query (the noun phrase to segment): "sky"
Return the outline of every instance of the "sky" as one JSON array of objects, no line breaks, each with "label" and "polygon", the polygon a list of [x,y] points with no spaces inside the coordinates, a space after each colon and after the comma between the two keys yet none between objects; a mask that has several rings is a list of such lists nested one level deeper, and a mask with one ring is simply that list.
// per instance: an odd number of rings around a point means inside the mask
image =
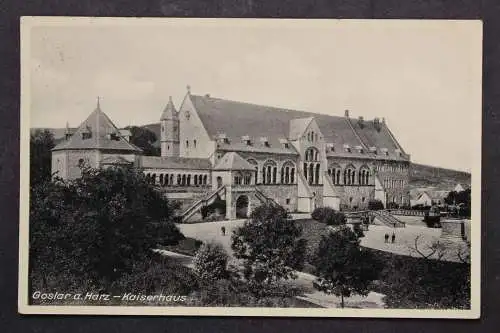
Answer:
[{"label": "sky", "polygon": [[184,19],[60,19],[31,21],[23,35],[22,57],[23,83],[29,98],[30,127],[63,128],[67,123],[75,128],[95,109],[98,95],[102,109],[119,127],[157,123],[170,95],[176,107],[180,105],[189,85],[192,93],[227,99],[333,115],[342,115],[347,108],[352,118],[362,116],[366,119],[384,117],[389,127],[414,162],[470,172],[480,146],[481,90],[481,25],[478,21],[325,20]]}]

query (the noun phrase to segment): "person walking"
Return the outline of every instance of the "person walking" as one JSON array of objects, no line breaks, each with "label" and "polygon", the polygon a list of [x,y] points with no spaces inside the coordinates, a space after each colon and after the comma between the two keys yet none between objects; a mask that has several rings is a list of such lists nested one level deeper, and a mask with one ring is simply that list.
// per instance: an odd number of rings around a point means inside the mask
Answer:
[{"label": "person walking", "polygon": [[222,226],[221,228],[221,232],[223,236],[225,236],[226,230],[225,226]]},{"label": "person walking", "polygon": [[391,242],[394,244],[395,243],[395,239],[396,237],[394,232],[393,231],[391,238]]},{"label": "person walking", "polygon": [[388,243],[389,235],[386,233],[384,237],[385,239],[385,243]]}]

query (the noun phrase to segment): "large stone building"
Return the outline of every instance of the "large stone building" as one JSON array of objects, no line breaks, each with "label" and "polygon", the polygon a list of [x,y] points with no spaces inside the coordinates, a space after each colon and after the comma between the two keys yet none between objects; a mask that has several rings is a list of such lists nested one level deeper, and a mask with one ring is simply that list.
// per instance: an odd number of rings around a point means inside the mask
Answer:
[{"label": "large stone building", "polygon": [[233,218],[247,214],[255,206],[264,201],[274,201],[293,212],[311,212],[315,207],[330,206],[336,209],[361,209],[366,207],[370,199],[379,199],[386,205],[393,203],[404,206],[409,204],[408,184],[410,171],[410,156],[405,152],[387,126],[384,119],[365,120],[361,117],[353,119],[346,110],[344,116],[332,116],[251,104],[192,94],[189,89],[177,111],[170,98],[160,118],[160,138],[161,156],[143,156],[141,149],[129,142],[129,132],[118,129],[99,107],[82,123],[73,135],[68,134],[66,139],[53,149],[52,170],[62,177],[71,179],[80,176],[82,164],[97,167],[126,164],[142,169],[149,181],[159,186],[166,196],[183,202],[183,215],[185,219],[194,218],[203,206],[209,205],[217,199],[226,201],[226,218]]}]

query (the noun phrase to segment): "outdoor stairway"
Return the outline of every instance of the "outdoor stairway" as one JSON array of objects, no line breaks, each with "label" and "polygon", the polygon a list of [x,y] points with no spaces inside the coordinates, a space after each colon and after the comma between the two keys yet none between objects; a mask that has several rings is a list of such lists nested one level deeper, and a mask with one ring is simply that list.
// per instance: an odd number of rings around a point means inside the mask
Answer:
[{"label": "outdoor stairway", "polygon": [[180,215],[182,219],[182,221],[186,221],[188,219],[201,209],[203,207],[209,205],[222,193],[226,190],[225,184],[214,191],[210,193],[206,196],[196,201],[190,206]]},{"label": "outdoor stairway", "polygon": [[375,218],[376,218],[382,223],[387,226],[397,228],[401,228],[406,226],[404,222],[401,221],[392,215],[385,211],[371,211]]},{"label": "outdoor stairway", "polygon": [[273,199],[269,197],[266,196],[259,188],[255,186],[254,188],[256,196],[262,203],[268,203],[274,206],[281,206],[280,204]]}]

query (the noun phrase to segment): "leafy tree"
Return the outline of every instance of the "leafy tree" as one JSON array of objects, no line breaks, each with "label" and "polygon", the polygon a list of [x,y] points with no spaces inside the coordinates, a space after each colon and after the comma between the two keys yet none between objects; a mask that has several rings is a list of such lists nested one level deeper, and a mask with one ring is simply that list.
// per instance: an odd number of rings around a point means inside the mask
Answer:
[{"label": "leafy tree", "polygon": [[[68,283],[68,288],[85,286],[110,290],[115,282],[125,275],[135,270],[137,263],[148,259],[152,254],[152,249],[159,244],[166,245],[178,242],[183,236],[172,222],[173,210],[170,204],[146,182],[142,173],[133,169],[90,169],[83,172],[82,178],[67,182],[60,180],[41,183],[37,186],[32,187],[30,205],[30,253],[31,271],[35,280],[42,284],[41,289],[52,287],[60,288],[59,282]],[[52,282],[44,276],[55,277]],[[72,278],[61,278],[62,273]]]},{"label": "leafy tree", "polygon": [[51,180],[51,149],[55,146],[53,134],[47,130],[37,130],[30,135],[30,180],[31,186],[47,180]]},{"label": "leafy tree", "polygon": [[466,217],[470,217],[471,211],[471,189],[467,189],[459,192],[453,191],[449,192],[448,196],[443,200],[449,205],[458,205],[459,209],[458,210],[458,215]]},{"label": "leafy tree", "polygon": [[131,137],[130,142],[142,149],[144,153],[144,155],[149,156],[160,156],[160,149],[154,146],[154,144],[157,140],[156,134],[152,131],[144,127],[131,126],[125,128],[131,130]]},{"label": "leafy tree", "polygon": [[341,297],[341,306],[344,307],[344,297],[348,297],[354,293],[362,295],[368,295],[370,283],[377,278],[382,268],[382,264],[369,252],[359,246],[359,240],[357,235],[347,226],[341,226],[323,236],[319,244],[314,261],[318,278],[314,283],[315,288],[326,293],[335,295]]},{"label": "leafy tree", "polygon": [[296,267],[298,262],[293,263],[305,249],[304,242],[299,239],[303,231],[293,220],[289,219],[287,211],[282,207],[269,204],[265,204],[255,208],[252,212],[250,218],[240,227],[233,231],[231,246],[237,259],[242,260],[244,270],[243,275],[248,284],[250,292],[259,297],[264,297],[279,281],[297,278],[291,266],[292,262]]},{"label": "leafy tree", "polygon": [[216,243],[204,243],[197,251],[193,261],[194,271],[199,280],[201,285],[205,286],[213,284],[218,280],[226,279],[228,276],[227,266],[228,262],[228,254],[220,244]]}]

